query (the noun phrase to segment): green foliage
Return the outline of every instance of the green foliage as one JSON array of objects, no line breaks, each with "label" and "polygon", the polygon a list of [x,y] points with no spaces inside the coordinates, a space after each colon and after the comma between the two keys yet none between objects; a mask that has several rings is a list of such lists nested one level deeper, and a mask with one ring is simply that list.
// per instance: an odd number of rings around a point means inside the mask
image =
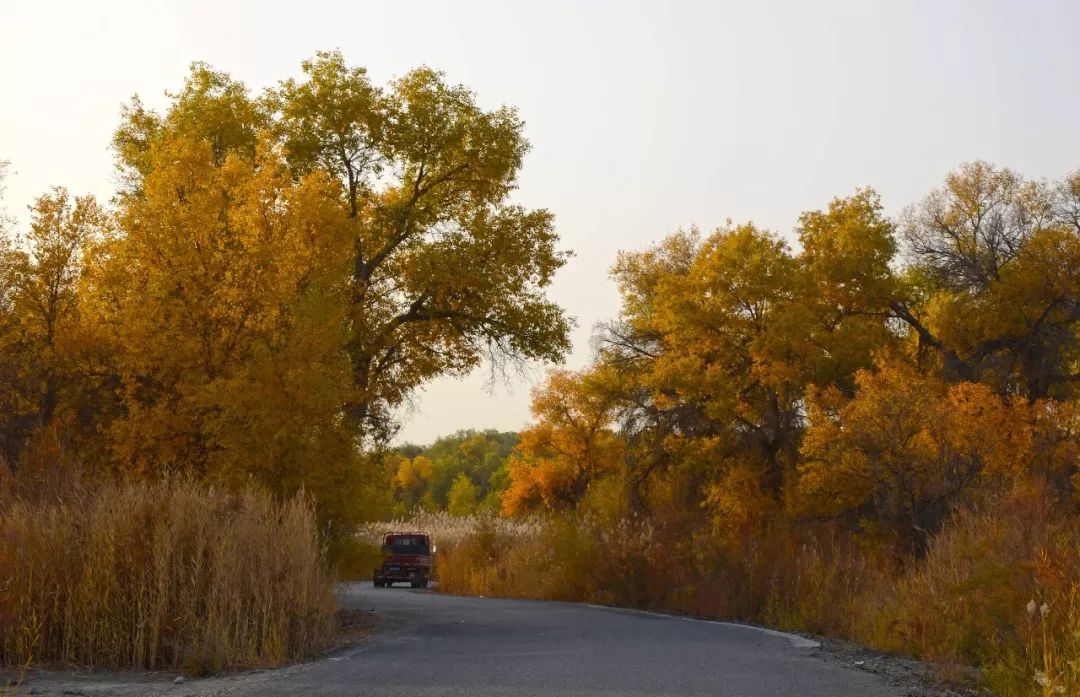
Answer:
[{"label": "green foliage", "polygon": [[478,502],[478,488],[463,471],[457,477],[448,493],[447,512],[453,515],[463,516],[474,513]]},{"label": "green foliage", "polygon": [[396,448],[397,460],[391,463],[393,488],[395,493],[395,513],[400,516],[408,514],[418,506],[431,510],[450,510],[453,487],[458,486],[460,495],[475,497],[473,501],[459,511],[462,515],[481,510],[498,510],[500,498],[510,482],[507,463],[518,442],[517,434],[492,430],[480,431],[465,430],[439,439],[427,447],[406,444]]}]

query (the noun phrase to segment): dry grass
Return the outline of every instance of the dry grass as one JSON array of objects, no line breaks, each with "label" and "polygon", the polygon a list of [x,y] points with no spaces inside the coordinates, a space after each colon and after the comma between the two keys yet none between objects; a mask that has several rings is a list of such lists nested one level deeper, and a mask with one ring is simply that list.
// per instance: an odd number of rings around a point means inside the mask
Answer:
[{"label": "dry grass", "polygon": [[652,526],[647,523],[622,522],[609,529],[588,518],[517,521],[494,517],[479,517],[462,524],[466,533],[452,538],[451,544],[440,543],[438,565],[439,589],[451,593],[584,601],[607,604],[652,607],[646,588],[666,582],[660,580],[661,572],[652,573],[656,583],[649,579],[650,570],[664,568],[653,552],[663,551],[655,542]]},{"label": "dry grass", "polygon": [[888,611],[894,616],[903,649],[940,662],[976,664],[982,668],[987,683],[1001,696],[1080,694],[1080,521],[1039,490],[1016,494],[991,504],[958,511],[934,541],[928,553],[896,585]]},{"label": "dry grass", "polygon": [[[358,537],[362,543],[377,549],[386,533],[397,531],[420,531],[430,533],[437,549],[435,557],[435,575],[443,592],[471,595],[502,595],[506,597],[546,597],[535,592],[535,585],[524,579],[506,578],[506,569],[532,569],[542,564],[540,559],[518,559],[519,555],[546,552],[540,540],[545,527],[536,519],[507,519],[489,512],[456,517],[445,512],[435,512],[418,509],[410,518],[370,523],[359,530]],[[478,559],[466,563],[466,555],[480,555]],[[367,570],[368,577],[378,561],[377,556]]]},{"label": "dry grass", "polygon": [[513,519],[503,518],[489,512],[463,516],[455,516],[445,512],[419,509],[408,518],[369,523],[361,529],[359,536],[372,544],[380,545],[385,534],[389,532],[402,531],[420,531],[429,533],[441,549],[449,549],[465,539],[473,537],[477,532],[485,527],[493,527],[501,535],[517,539],[534,537],[543,529],[538,519]]},{"label": "dry grass", "polygon": [[566,517],[514,527],[512,521],[498,520],[474,525],[455,544],[440,546],[439,573],[441,588],[447,592],[581,601],[643,608],[708,617],[762,621],[791,629],[849,635],[862,608],[834,597],[838,589],[846,590],[845,597],[861,597],[863,590],[879,579],[863,552],[826,530],[797,537],[788,529],[779,529],[766,536],[720,542],[707,532],[696,532],[677,525],[665,528],[644,520],[622,520],[609,527],[590,517]]},{"label": "dry grass", "polygon": [[28,663],[181,669],[195,673],[252,666],[276,665],[315,652],[332,640],[335,607],[331,584],[310,505],[302,498],[279,504],[262,492],[226,493],[183,479],[152,483],[107,484],[88,490],[77,488],[50,500],[10,497],[0,514],[0,664],[10,666]]}]

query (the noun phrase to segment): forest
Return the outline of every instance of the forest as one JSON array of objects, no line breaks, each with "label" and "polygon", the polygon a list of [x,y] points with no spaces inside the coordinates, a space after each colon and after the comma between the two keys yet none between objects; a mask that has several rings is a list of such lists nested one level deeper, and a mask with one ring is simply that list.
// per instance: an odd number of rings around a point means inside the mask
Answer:
[{"label": "forest", "polygon": [[[675,231],[647,249],[622,250],[610,274],[623,299],[620,313],[595,329],[590,365],[565,369],[573,320],[549,296],[551,282],[572,252],[561,248],[552,211],[521,207],[512,198],[529,144],[514,108],[482,109],[471,91],[424,67],[380,87],[333,51],[303,62],[300,75],[256,93],[231,76],[198,62],[161,112],[134,98],[124,108],[112,142],[119,191],[109,203],[54,187],[33,202],[26,226],[3,217],[0,239],[0,661],[219,668],[275,663],[310,654],[333,632],[332,579],[364,564],[363,525],[437,511],[473,520],[474,532],[443,547],[439,570],[442,591],[585,601],[747,621],[832,636],[936,661],[951,680],[975,679],[1005,695],[1076,694],[1080,687],[1080,172],[1042,181],[981,160],[960,165],[936,188],[890,217],[873,188],[847,192],[798,217],[792,236],[744,222]],[[509,374],[535,363],[553,366],[532,397],[533,422],[518,433],[464,430],[424,447],[396,442],[400,411],[429,380],[486,366]],[[231,580],[257,577],[245,596]]]}]

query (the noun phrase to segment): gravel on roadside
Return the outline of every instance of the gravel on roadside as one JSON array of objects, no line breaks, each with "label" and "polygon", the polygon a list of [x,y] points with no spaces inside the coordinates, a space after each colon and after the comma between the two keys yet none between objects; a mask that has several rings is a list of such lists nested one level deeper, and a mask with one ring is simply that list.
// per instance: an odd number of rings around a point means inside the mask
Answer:
[{"label": "gravel on roadside", "polygon": [[[881,676],[891,685],[903,688],[907,697],[994,697],[989,691],[969,687],[956,683],[974,684],[978,677],[978,671],[968,667],[945,667],[903,656],[877,652],[852,642],[813,636],[812,638],[820,643],[820,647],[812,650],[812,655],[823,660],[837,663]],[[943,678],[949,674],[949,681]]]}]

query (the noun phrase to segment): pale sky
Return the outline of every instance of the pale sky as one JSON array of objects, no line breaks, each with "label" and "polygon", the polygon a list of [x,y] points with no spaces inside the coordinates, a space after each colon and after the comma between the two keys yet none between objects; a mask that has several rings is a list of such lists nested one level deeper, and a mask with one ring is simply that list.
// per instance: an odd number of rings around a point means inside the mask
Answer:
[{"label": "pale sky", "polygon": [[[13,163],[6,207],[17,215],[51,184],[108,199],[113,193],[112,158],[107,146],[122,103],[137,92],[151,105],[164,105],[163,91],[180,86],[190,61],[203,60],[258,89],[298,73],[300,62],[318,50],[341,49],[348,63],[365,66],[379,84],[425,63],[475,90],[484,106],[516,105],[533,147],[522,172],[517,202],[554,211],[563,246],[577,254],[554,283],[552,294],[578,321],[571,369],[587,364],[592,326],[618,312],[618,295],[607,273],[619,249],[641,249],[681,226],[713,228],[727,219],[750,220],[789,236],[799,213],[867,184],[877,188],[891,214],[919,198],[961,162],[982,158],[1032,177],[1058,177],[1080,166],[1080,3],[1076,0],[890,2],[722,1],[697,3],[448,1],[240,2],[225,0],[59,2],[0,0],[0,157]],[[436,381],[418,396],[416,409],[405,415],[401,439],[423,443],[460,428],[519,429],[529,421],[529,379],[488,390],[485,369],[466,379]]]}]

